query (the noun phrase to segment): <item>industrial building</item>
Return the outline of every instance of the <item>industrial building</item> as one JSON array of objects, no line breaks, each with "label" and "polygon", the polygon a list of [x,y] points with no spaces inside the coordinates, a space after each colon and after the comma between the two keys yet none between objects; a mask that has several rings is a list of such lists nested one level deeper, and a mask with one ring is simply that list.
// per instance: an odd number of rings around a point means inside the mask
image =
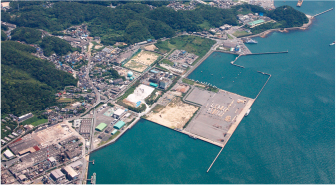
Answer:
[{"label": "industrial building", "polygon": [[15,157],[11,151],[7,149],[3,154],[4,154],[4,155],[7,159],[11,159]]},{"label": "industrial building", "polygon": [[20,122],[28,119],[34,116],[33,115],[32,113],[28,113],[28,114],[23,115],[18,118],[19,123]]},{"label": "industrial building", "polygon": [[114,129],[111,133],[111,135],[117,134],[116,133],[119,131],[115,129],[115,131]]},{"label": "industrial building", "polygon": [[62,172],[66,174],[66,177],[70,180],[77,179],[78,177],[78,173],[72,169],[72,167],[68,165],[69,166],[67,166],[63,168],[62,167]]},{"label": "industrial building", "polygon": [[101,132],[102,131],[107,127],[107,124],[103,123],[101,123],[94,129]]},{"label": "industrial building", "polygon": [[9,149],[16,155],[20,154],[21,155],[22,155],[28,152],[32,152],[30,153],[37,151],[34,148],[35,145],[37,147],[38,143],[39,144],[36,140],[32,138],[26,139],[22,140],[24,139],[19,138],[17,141],[9,145]]},{"label": "industrial building", "polygon": [[50,174],[50,177],[55,181],[59,181],[64,179],[65,178],[65,174],[63,173],[62,172],[60,169],[55,169],[57,170],[53,170]]},{"label": "industrial building", "polygon": [[73,168],[73,169],[77,169],[81,167],[82,167],[83,163],[79,160],[75,162],[70,164],[69,166]]},{"label": "industrial building", "polygon": [[83,119],[81,122],[80,130],[79,132],[84,138],[88,138],[90,134],[90,130],[92,122],[92,120],[90,119]]},{"label": "industrial building", "polygon": [[75,128],[79,128],[81,123],[81,120],[80,119],[76,119],[75,121],[74,119],[73,127]]},{"label": "industrial building", "polygon": [[119,119],[125,112],[125,110],[121,109],[116,110],[113,114],[113,117],[117,119]]},{"label": "industrial building", "polygon": [[119,130],[125,125],[125,122],[121,121],[119,121],[114,125],[114,129],[115,128]]}]

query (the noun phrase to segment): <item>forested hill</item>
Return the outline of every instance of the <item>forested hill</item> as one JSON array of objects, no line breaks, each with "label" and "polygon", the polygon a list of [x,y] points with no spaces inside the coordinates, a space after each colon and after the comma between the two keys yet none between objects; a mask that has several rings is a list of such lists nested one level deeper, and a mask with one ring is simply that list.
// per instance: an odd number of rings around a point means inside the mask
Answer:
[{"label": "forested hill", "polygon": [[238,23],[236,16],[233,10],[229,9],[221,9],[199,5],[196,10],[186,11],[174,11],[173,9],[165,7],[159,7],[153,10],[146,4],[134,3],[123,4],[114,8],[107,7],[97,4],[90,4],[75,2],[56,2],[49,8],[43,8],[43,2],[24,2],[20,1],[20,11],[17,11],[17,2],[11,2],[10,16],[8,12],[2,12],[2,21],[13,23],[20,27],[24,27],[39,28],[50,32],[63,30],[68,28],[73,25],[78,25],[87,22],[91,36],[100,36],[103,44],[111,45],[118,41],[129,43],[139,42],[151,38],[156,38],[169,37],[174,36],[176,31],[201,31],[213,27],[217,27],[226,24],[237,25]]},{"label": "forested hill", "polygon": [[[176,31],[199,31],[206,30],[213,27],[218,27],[225,24],[238,25],[237,14],[244,12],[263,13],[280,22],[281,25],[290,27],[301,24],[307,20],[307,17],[302,13],[290,7],[279,7],[272,11],[268,11],[259,6],[246,4],[235,6],[230,9],[221,9],[200,4],[193,10],[182,10],[176,11],[170,8],[163,6],[168,2],[122,2],[118,1],[108,2],[53,2],[53,6],[46,8],[44,2],[21,2],[11,2],[11,7],[10,12],[2,12],[1,20],[15,24],[20,27],[24,27],[39,28],[51,32],[63,30],[75,25],[79,25],[85,22],[88,26],[88,30],[91,32],[91,36],[100,36],[103,44],[108,45],[112,45],[116,42],[124,42],[131,44],[153,38],[171,37],[175,35]],[[118,6],[115,8],[106,7],[111,3]],[[158,5],[155,9],[151,9],[148,4]],[[17,3],[20,3],[20,11],[17,11]]]},{"label": "forested hill", "polygon": [[59,90],[63,89],[65,86],[77,84],[77,80],[72,77],[69,73],[56,69],[54,65],[48,61],[42,60],[32,55],[36,50],[34,47],[11,41],[3,41],[1,44],[1,105],[1,113],[4,114],[12,113],[16,115],[21,115],[28,112],[42,110],[49,106],[53,106],[56,102],[54,94]]}]

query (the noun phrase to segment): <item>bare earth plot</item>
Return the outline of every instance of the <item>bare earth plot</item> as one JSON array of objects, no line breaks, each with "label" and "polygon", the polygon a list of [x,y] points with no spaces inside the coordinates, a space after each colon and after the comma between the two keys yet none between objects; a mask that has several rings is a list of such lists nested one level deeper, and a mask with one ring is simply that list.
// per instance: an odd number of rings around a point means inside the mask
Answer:
[{"label": "bare earth plot", "polygon": [[153,112],[148,115],[146,119],[167,127],[175,129],[175,128],[182,129],[183,127],[189,120],[193,115],[199,108],[195,106],[187,104],[182,102],[181,98],[177,97],[176,97],[165,107],[161,109],[158,113]]},{"label": "bare earth plot", "polygon": [[153,45],[149,45],[145,47],[143,47],[147,50],[151,51],[155,51],[155,49],[158,49],[154,44]]},{"label": "bare earth plot", "polygon": [[134,70],[137,71],[141,72],[144,71],[144,70],[158,59],[160,55],[152,52],[142,50],[140,53],[132,57],[129,62],[127,62],[124,66]]},{"label": "bare earth plot", "polygon": [[129,60],[131,61],[127,62],[124,66],[131,69],[139,72],[143,72],[148,66],[145,65],[141,63],[135,62],[137,61]]},{"label": "bare earth plot", "polygon": [[225,144],[225,142],[232,134],[244,116],[248,109],[253,105],[254,99],[249,98],[241,96],[236,94],[221,90],[217,93],[213,93],[202,89],[194,88],[185,100],[197,103],[202,105],[201,109],[193,119],[188,125],[185,130],[187,133],[191,133],[197,136],[201,139],[205,140],[209,140],[216,143],[221,146]]}]

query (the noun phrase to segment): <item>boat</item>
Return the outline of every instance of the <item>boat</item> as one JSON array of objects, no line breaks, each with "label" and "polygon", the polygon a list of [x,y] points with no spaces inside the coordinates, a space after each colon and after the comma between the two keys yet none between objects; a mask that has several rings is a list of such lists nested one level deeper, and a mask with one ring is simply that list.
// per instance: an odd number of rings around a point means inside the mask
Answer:
[{"label": "boat", "polygon": [[335,41],[333,42],[328,46],[330,46],[335,45]]},{"label": "boat", "polygon": [[303,0],[298,0],[297,7],[301,7],[301,6],[303,2]]},{"label": "boat", "polygon": [[245,115],[246,116],[248,116],[251,110],[251,108],[249,108]]},{"label": "boat", "polygon": [[197,138],[191,135],[188,136],[192,138],[194,139],[198,139]]},{"label": "boat", "polygon": [[250,38],[249,38],[244,41],[244,42],[248,44],[257,44],[258,42],[257,41]]}]

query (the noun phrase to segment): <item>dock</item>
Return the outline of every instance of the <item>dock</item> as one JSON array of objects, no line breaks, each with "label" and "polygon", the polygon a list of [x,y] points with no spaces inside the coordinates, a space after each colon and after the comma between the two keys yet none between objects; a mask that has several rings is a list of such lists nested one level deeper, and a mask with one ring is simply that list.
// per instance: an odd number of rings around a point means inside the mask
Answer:
[{"label": "dock", "polygon": [[91,184],[96,184],[96,173],[93,173],[93,176],[91,176],[91,179],[86,179],[86,180],[91,182]]},{"label": "dock", "polygon": [[257,55],[270,54],[275,54],[288,53],[288,49],[287,51],[273,52],[266,52],[258,53],[244,54],[245,55]]},{"label": "dock", "polygon": [[94,164],[94,160],[92,161],[88,161],[89,163],[92,162],[93,166]]},{"label": "dock", "polygon": [[329,9],[320,13],[317,14],[311,17],[313,18],[320,15],[330,11],[334,9],[332,8],[330,9]]}]

